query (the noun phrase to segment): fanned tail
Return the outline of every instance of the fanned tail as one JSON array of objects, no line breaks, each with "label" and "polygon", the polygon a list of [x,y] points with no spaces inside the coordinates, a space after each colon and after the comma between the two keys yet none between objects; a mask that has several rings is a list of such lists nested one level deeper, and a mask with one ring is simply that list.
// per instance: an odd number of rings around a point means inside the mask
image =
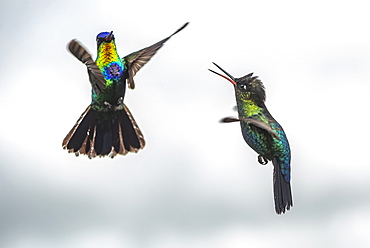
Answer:
[{"label": "fanned tail", "polygon": [[286,210],[290,210],[290,209],[293,205],[292,195],[290,182],[288,182],[285,180],[283,175],[281,171],[281,167],[276,157],[274,157],[272,161],[274,166],[273,179],[274,199],[275,205],[275,209],[277,214],[285,213]]},{"label": "fanned tail", "polygon": [[114,112],[117,116],[116,121],[114,121],[112,126],[108,129],[99,124],[96,117],[97,111],[93,109],[90,104],[82,114],[74,126],[64,139],[62,146],[70,152],[74,152],[77,157],[80,154],[88,155],[90,159],[98,156],[102,157],[107,155],[112,158],[118,154],[124,155],[130,152],[136,152],[145,146],[145,142],[142,134],[140,130],[128,108],[124,105],[122,110],[118,110]]}]

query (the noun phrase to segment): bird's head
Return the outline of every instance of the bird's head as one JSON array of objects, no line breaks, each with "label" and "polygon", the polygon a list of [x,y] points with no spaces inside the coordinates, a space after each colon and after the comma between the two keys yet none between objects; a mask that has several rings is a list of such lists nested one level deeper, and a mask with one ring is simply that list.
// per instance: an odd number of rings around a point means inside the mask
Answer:
[{"label": "bird's head", "polygon": [[253,77],[253,73],[251,73],[239,78],[235,78],[215,63],[212,64],[216,65],[222,72],[224,72],[228,77],[209,69],[212,72],[222,77],[231,82],[234,86],[235,91],[236,95],[237,98],[243,100],[253,100],[258,102],[260,101],[264,102],[266,97],[265,94],[265,89],[262,82],[259,80],[257,76]]},{"label": "bird's head", "polygon": [[96,39],[98,48],[99,48],[101,44],[105,43],[109,43],[114,42],[115,38],[113,34],[113,31],[109,32],[102,32],[97,35]]}]

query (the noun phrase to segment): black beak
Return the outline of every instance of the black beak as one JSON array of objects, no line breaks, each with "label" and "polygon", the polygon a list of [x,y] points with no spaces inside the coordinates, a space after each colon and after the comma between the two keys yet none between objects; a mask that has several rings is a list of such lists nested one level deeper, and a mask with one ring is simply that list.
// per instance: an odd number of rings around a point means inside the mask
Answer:
[{"label": "black beak", "polygon": [[113,31],[110,32],[110,33],[105,39],[107,42],[112,40]]},{"label": "black beak", "polygon": [[235,78],[232,76],[227,72],[219,66],[216,63],[212,62],[213,64],[228,76],[230,78],[225,77],[225,76],[214,71],[209,69],[212,72],[226,79],[232,83],[232,84],[236,85],[237,83],[235,82]]}]

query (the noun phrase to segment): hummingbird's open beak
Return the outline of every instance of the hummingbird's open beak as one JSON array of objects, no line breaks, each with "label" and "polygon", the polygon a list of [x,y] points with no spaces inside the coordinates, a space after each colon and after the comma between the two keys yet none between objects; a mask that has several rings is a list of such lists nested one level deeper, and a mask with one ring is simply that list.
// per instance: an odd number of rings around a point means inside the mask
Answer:
[{"label": "hummingbird's open beak", "polygon": [[228,79],[226,76],[225,76],[210,69],[208,70],[224,78],[232,83],[232,84],[236,85],[237,83],[235,82],[235,78],[232,76],[227,72],[215,63],[213,61],[212,63],[217,67],[229,77]]},{"label": "hummingbird's open beak", "polygon": [[112,39],[113,31],[111,31],[109,35],[104,39],[107,41],[111,41]]}]

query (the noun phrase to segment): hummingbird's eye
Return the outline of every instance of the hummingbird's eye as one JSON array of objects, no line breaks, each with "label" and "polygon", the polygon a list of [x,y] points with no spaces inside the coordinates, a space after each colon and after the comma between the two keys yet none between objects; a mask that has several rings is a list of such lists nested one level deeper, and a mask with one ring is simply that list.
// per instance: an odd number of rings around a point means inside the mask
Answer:
[{"label": "hummingbird's eye", "polygon": [[99,37],[98,39],[97,37],[97,41],[98,47],[102,42],[103,44],[104,39]]},{"label": "hummingbird's eye", "polygon": [[247,90],[247,85],[245,84],[239,84],[238,87],[240,90],[245,91]]}]

